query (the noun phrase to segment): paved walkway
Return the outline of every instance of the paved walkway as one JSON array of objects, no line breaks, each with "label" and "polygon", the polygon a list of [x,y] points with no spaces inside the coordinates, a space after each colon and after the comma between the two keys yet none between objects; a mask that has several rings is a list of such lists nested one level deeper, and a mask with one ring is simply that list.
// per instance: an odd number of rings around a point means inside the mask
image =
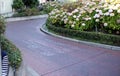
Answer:
[{"label": "paved walkway", "polygon": [[37,72],[42,76],[120,76],[120,51],[114,51],[106,49],[95,47],[90,46],[83,44],[78,43],[67,40],[62,39],[48,35],[40,31],[38,26],[41,25],[41,26],[45,23],[46,19],[47,18],[40,18],[42,19],[30,20],[25,21],[11,22],[7,23],[7,27],[6,36],[20,48],[22,52],[24,60],[26,61],[25,63],[29,66],[30,66]]}]

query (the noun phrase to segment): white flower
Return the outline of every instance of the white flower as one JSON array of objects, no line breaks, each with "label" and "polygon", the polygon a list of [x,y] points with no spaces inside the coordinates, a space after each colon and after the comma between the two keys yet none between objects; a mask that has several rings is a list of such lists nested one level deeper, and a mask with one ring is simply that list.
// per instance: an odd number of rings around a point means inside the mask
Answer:
[{"label": "white flower", "polygon": [[99,22],[99,19],[94,20],[97,22]]},{"label": "white flower", "polygon": [[64,21],[65,25],[67,22],[65,19]]},{"label": "white flower", "polygon": [[80,14],[76,17],[78,18],[82,15]]},{"label": "white flower", "polygon": [[85,5],[89,5],[89,1],[88,3]]},{"label": "white flower", "polygon": [[66,24],[68,20],[67,17],[65,20],[64,18],[64,23]]},{"label": "white flower", "polygon": [[71,27],[74,27],[76,25],[72,24]]},{"label": "white flower", "polygon": [[74,13],[75,13],[79,11],[80,10],[76,9],[71,12]]},{"label": "white flower", "polygon": [[99,13],[102,13],[102,10],[99,10]]},{"label": "white flower", "polygon": [[74,15],[73,18],[76,18],[78,16]]},{"label": "white flower", "polygon": [[61,18],[63,15],[60,15]]},{"label": "white flower", "polygon": [[120,7],[120,4],[116,4],[117,7]]},{"label": "white flower", "polygon": [[99,18],[101,16],[99,14],[95,14],[94,18]]},{"label": "white flower", "polygon": [[110,16],[114,16],[116,14],[112,13],[111,12]]},{"label": "white flower", "polygon": [[64,18],[62,18],[61,21],[64,21]]},{"label": "white flower", "polygon": [[79,18],[76,18],[76,21],[79,21]]},{"label": "white flower", "polygon": [[99,10],[97,9],[94,11],[99,12]]},{"label": "white flower", "polygon": [[107,26],[108,24],[109,23],[104,23],[104,26]]},{"label": "white flower", "polygon": [[68,13],[69,16],[73,15],[71,14],[73,13]]},{"label": "white flower", "polygon": [[63,18],[67,18],[67,16],[65,14]]},{"label": "white flower", "polygon": [[91,20],[91,17],[87,18],[90,20]]},{"label": "white flower", "polygon": [[80,10],[76,9],[75,8],[74,12],[78,12]]},{"label": "white flower", "polygon": [[118,11],[117,9],[117,13],[120,13],[120,8]]},{"label": "white flower", "polygon": [[108,12],[107,12],[103,15],[108,16],[111,14]]},{"label": "white flower", "polygon": [[64,15],[66,12],[61,13]]},{"label": "white flower", "polygon": [[109,9],[108,12],[111,13],[114,11],[111,9]]},{"label": "white flower", "polygon": [[82,23],[82,26],[85,26],[85,23]]},{"label": "white flower", "polygon": [[114,5],[113,10],[117,10],[118,8],[119,7],[115,6]]},{"label": "white flower", "polygon": [[72,24],[74,22],[70,21],[69,20],[69,24]]},{"label": "white flower", "polygon": [[102,11],[99,11],[99,15],[103,15]]}]

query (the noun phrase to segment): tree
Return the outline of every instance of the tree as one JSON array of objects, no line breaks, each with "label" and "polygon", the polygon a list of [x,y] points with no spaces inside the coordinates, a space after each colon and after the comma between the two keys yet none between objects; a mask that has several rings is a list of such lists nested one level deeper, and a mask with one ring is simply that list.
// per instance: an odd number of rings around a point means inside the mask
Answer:
[{"label": "tree", "polygon": [[14,8],[16,10],[20,10],[24,8],[24,2],[23,4],[22,0],[14,0],[13,3],[12,8]]},{"label": "tree", "polygon": [[37,0],[22,0],[25,6],[30,8],[37,7],[39,5],[39,1]]}]

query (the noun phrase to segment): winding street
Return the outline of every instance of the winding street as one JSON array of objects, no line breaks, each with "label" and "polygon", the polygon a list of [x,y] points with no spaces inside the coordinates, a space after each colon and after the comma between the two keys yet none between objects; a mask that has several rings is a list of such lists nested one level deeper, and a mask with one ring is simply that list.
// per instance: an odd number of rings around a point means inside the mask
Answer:
[{"label": "winding street", "polygon": [[44,76],[120,76],[120,51],[110,50],[97,47],[90,46],[83,44],[74,42],[67,40],[62,39],[48,35],[39,30],[40,27],[45,23],[46,19],[47,18],[41,18],[39,19],[22,21],[12,22],[7,23],[6,33],[6,37],[11,41],[21,50],[23,58],[26,64],[35,70],[39,75]]}]

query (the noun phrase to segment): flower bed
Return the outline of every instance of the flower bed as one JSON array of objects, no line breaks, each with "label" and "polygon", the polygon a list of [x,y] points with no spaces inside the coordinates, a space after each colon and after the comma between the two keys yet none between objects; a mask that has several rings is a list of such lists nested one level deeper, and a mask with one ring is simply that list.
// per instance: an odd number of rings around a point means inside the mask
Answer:
[{"label": "flower bed", "polygon": [[[85,2],[85,1],[83,2],[79,2],[71,4],[67,4],[63,5],[63,7],[59,9],[54,9],[50,14],[49,12],[49,17],[48,19],[51,23],[52,24],[56,26],[65,28],[72,29],[80,31],[85,31],[100,32],[110,34],[120,35],[120,4],[101,3],[97,1],[89,1]],[[67,7],[67,5],[69,6],[71,7]]]}]

